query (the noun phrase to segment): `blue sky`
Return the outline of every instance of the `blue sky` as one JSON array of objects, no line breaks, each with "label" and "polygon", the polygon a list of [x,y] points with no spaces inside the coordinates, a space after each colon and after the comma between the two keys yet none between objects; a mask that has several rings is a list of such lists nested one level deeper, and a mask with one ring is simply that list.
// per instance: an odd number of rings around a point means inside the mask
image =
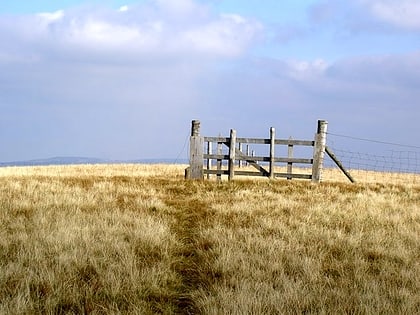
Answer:
[{"label": "blue sky", "polygon": [[[16,1],[0,1],[0,162],[62,156],[87,156],[113,159],[174,158],[182,151],[192,119],[201,119],[204,135],[228,134],[230,128],[235,128],[241,136],[266,136],[270,126],[276,127],[278,137],[313,138],[317,119],[328,119],[331,133],[419,146],[420,123],[420,2],[416,0],[356,0],[348,1],[326,0],[281,1],[232,0],[54,1]],[[357,143],[348,149],[357,150],[367,149]]]}]

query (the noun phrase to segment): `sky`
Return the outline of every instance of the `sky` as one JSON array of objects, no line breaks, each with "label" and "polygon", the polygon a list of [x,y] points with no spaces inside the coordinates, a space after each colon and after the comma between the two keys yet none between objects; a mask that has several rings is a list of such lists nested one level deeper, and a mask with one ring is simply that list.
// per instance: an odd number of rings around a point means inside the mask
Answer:
[{"label": "sky", "polygon": [[[156,158],[188,158],[186,146],[193,118],[201,121],[201,134],[207,136],[228,135],[232,127],[240,137],[268,137],[270,127],[275,127],[278,138],[313,139],[318,119],[327,120],[329,133],[420,147],[420,1],[416,0],[201,0],[85,1],[71,0],[51,1],[0,1],[0,162],[27,160],[60,156],[80,156],[122,160]],[[357,151],[369,149],[356,141],[346,149]],[[345,137],[334,140],[346,146]]]}]

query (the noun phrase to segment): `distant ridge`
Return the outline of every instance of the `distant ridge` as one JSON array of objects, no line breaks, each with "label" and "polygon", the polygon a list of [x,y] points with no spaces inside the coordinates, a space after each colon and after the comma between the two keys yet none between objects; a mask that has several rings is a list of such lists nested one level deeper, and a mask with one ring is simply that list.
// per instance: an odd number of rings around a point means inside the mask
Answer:
[{"label": "distant ridge", "polygon": [[51,157],[53,158],[39,159],[20,161],[0,162],[0,167],[15,166],[37,166],[60,165],[66,165],[89,164],[187,164],[189,160],[185,159],[147,159],[125,160],[113,160],[97,158],[81,157]]}]

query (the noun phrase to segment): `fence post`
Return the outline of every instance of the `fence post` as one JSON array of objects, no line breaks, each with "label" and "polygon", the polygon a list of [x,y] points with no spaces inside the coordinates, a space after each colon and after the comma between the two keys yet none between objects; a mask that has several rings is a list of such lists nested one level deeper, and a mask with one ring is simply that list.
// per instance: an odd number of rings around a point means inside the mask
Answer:
[{"label": "fence post", "polygon": [[321,181],[322,172],[324,156],[325,155],[326,139],[327,130],[328,122],[324,120],[318,120],[317,132],[315,136],[314,152],[313,156],[312,177],[312,182],[317,183]]},{"label": "fence post", "polygon": [[[207,144],[207,154],[210,155],[212,154],[212,142],[209,141]],[[212,161],[209,157],[207,160],[207,170],[211,170],[212,166]],[[210,179],[210,173],[207,174],[207,179]]]},{"label": "fence post", "polygon": [[[239,168],[243,167],[243,161],[241,158],[238,162],[238,166]],[[243,144],[241,143],[239,143],[238,146],[239,151],[243,152],[242,151],[243,149]]]},{"label": "fence post", "polygon": [[[250,147],[248,144],[246,147],[246,154],[249,160],[250,154]],[[245,165],[248,166],[249,166],[249,164],[247,161]]]},{"label": "fence post", "polygon": [[230,134],[229,154],[229,162],[228,169],[229,175],[229,180],[233,180],[234,176],[234,170],[235,158],[236,138],[236,130],[231,129]]},{"label": "fence post", "polygon": [[203,163],[204,138],[204,137],[200,136],[200,122],[197,120],[193,120],[192,125],[190,141],[190,168],[188,174],[188,178],[193,179],[198,179],[202,180],[204,176]]},{"label": "fence post", "polygon": [[275,162],[274,164],[275,154],[275,129],[276,128],[272,127],[270,129],[270,155],[269,160],[270,158],[269,164],[270,174],[270,178],[274,178],[275,176],[275,172],[274,168]]},{"label": "fence post", "polygon": [[[287,178],[288,180],[292,180],[292,164],[294,164],[290,161],[293,157],[293,144],[288,143],[288,156],[289,162],[287,164],[287,174],[288,174]],[[292,140],[292,137],[289,137],[289,140]]]},{"label": "fence post", "polygon": [[[222,167],[222,159],[217,159],[217,181],[221,181],[222,177],[221,173]],[[218,142],[217,145],[217,155],[222,155],[222,143]],[[219,137],[221,136],[220,134]]]}]

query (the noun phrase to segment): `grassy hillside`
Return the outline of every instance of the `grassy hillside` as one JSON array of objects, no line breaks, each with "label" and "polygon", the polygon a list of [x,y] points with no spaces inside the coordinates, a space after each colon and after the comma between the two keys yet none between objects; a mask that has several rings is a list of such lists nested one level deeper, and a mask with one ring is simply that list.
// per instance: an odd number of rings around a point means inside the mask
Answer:
[{"label": "grassy hillside", "polygon": [[420,185],[325,183],[314,185],[306,181],[266,180],[242,180],[218,183],[214,181],[184,181],[182,166],[118,165],[0,168],[0,314],[160,314],[343,314],[420,314]]}]

